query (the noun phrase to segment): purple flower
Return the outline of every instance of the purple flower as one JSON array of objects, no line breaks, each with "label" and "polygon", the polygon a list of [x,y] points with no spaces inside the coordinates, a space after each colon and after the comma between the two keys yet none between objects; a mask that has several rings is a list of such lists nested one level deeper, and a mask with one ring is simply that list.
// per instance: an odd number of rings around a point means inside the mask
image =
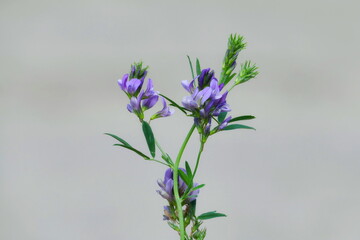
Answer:
[{"label": "purple flower", "polygon": [[184,88],[190,93],[192,94],[194,92],[195,88],[194,81],[196,80],[192,80],[190,83],[186,80],[183,80],[181,83]]},{"label": "purple flower", "polygon": [[130,80],[128,80],[128,74],[125,74],[122,79],[120,79],[119,78],[118,83],[122,90],[130,96],[135,96],[139,93],[143,83],[141,80],[134,78]]},{"label": "purple flower", "polygon": [[141,80],[137,79],[133,78],[135,79],[132,79],[126,83],[127,92],[131,95],[135,95],[136,93],[140,91],[142,84]]},{"label": "purple flower", "polygon": [[[165,199],[168,200],[171,205],[175,202],[174,192],[173,185],[174,187],[173,174],[173,170],[170,168],[168,168],[165,173],[164,179],[162,180],[158,180],[158,185],[159,185],[161,189],[156,191]],[[179,175],[178,179],[179,187],[179,193],[180,197],[184,195],[188,187]],[[200,190],[196,190],[189,193],[189,197],[191,195],[198,195]],[[187,202],[191,202],[191,201],[195,200],[196,197],[192,197],[188,199],[187,198]],[[179,171],[184,171],[182,172],[186,173],[186,170],[182,168],[179,168]],[[194,187],[195,186],[199,185],[196,183],[194,183]]]},{"label": "purple flower", "polygon": [[148,81],[147,87],[144,94],[145,97],[149,97],[153,95],[158,95],[158,92],[154,91],[154,87],[153,84],[152,79],[149,78]]},{"label": "purple flower", "polygon": [[151,118],[151,120],[158,118],[163,117],[171,116],[174,112],[174,109],[170,109],[167,105],[167,104],[164,98],[162,96],[161,98],[163,105],[163,109],[154,114]]},{"label": "purple flower", "polygon": [[[182,105],[187,109],[191,111],[195,111],[199,108],[199,104],[198,106],[197,101],[195,101],[194,94],[192,96],[188,96],[184,97],[182,101]],[[196,90],[198,90],[197,88]]]},{"label": "purple flower", "polygon": [[155,95],[152,95],[148,98],[143,100],[142,103],[143,110],[147,110],[147,109],[151,108],[157,103],[159,96],[154,94]]},{"label": "purple flower", "polygon": [[[225,84],[219,84],[217,80],[214,75],[214,71],[209,68],[202,70],[200,75],[190,82],[186,81],[187,80],[182,81],[182,85],[191,95],[189,96],[185,96],[182,101],[182,105],[188,110],[191,111],[195,123],[200,133],[200,134],[204,136],[203,140],[206,141],[207,136],[212,135],[211,126],[211,118],[218,115],[223,112],[227,112],[232,111],[226,101],[226,99],[228,92],[221,93],[221,92]],[[195,80],[197,80],[197,87],[195,84]]]},{"label": "purple flower", "polygon": [[209,68],[202,70],[200,76],[198,78],[198,86],[201,90],[202,89],[209,85],[210,82],[213,78],[214,80],[214,71]]},{"label": "purple flower", "polygon": [[129,74],[126,74],[122,77],[123,78],[118,80],[118,84],[122,90],[126,92],[125,89],[126,91],[126,83],[128,79]]},{"label": "purple flower", "polygon": [[207,124],[206,124],[204,132],[207,137],[210,133],[211,127],[211,118]]},{"label": "purple flower", "polygon": [[230,115],[228,118],[227,118],[219,125],[218,130],[221,130],[227,126],[229,122],[232,118]]},{"label": "purple flower", "polygon": [[143,91],[136,97],[131,97],[130,102],[131,103],[127,105],[127,107],[128,111],[132,113],[137,113],[137,114],[141,113],[141,103],[142,97],[144,93]]},{"label": "purple flower", "polygon": [[[147,67],[143,68],[142,63],[136,63],[131,66],[130,74],[125,74],[122,78],[118,80],[118,84],[122,90],[126,93],[130,100],[130,102],[127,106],[128,111],[137,115],[140,119],[140,120],[144,119],[144,111],[145,111],[155,106],[158,101],[159,97],[159,92],[154,90],[154,87],[152,79],[148,79],[146,90],[142,89],[147,73]],[[162,99],[164,105],[163,109],[155,114],[151,119],[154,119],[160,117],[164,117],[172,115],[174,111],[167,106],[165,101],[166,100]]]}]

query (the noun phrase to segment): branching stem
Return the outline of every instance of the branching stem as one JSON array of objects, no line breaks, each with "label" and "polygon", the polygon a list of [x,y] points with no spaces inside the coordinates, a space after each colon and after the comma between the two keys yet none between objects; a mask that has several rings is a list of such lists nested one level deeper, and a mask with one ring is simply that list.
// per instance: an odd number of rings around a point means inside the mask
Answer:
[{"label": "branching stem", "polygon": [[184,218],[182,207],[182,203],[181,199],[179,195],[179,178],[178,180],[179,175],[178,170],[179,172],[179,166],[181,158],[188,142],[195,128],[195,125],[193,125],[186,136],[182,145],[178,153],[174,167],[173,172],[174,189],[174,193],[177,209],[178,216],[179,220],[180,234],[180,240],[184,240],[185,238],[186,233],[185,229]]}]

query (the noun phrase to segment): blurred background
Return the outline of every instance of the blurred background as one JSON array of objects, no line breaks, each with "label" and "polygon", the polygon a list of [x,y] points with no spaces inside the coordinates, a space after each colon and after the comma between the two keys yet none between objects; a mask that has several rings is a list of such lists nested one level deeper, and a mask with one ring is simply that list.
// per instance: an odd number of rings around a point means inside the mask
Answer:
[{"label": "blurred background", "polygon": [[[360,103],[359,88],[360,22],[358,1],[184,1],[180,2],[168,1],[31,1],[1,0],[0,5],[0,213],[0,240],[100,240],[179,239],[162,219],[162,208],[167,202],[156,194],[156,180],[163,177],[165,167],[142,160],[131,152],[111,146],[115,141],[102,133],[109,132],[119,135],[145,152],[146,144],[136,117],[126,110],[127,98],[117,85],[117,79],[127,72],[134,61],[143,60],[150,68],[149,76],[154,80],[156,89],[179,102],[186,93],[179,81],[191,78],[186,55],[200,58],[203,67],[212,67],[219,73],[229,34],[238,33],[244,36],[249,45],[240,55],[239,62],[250,59],[260,67],[260,74],[256,79],[237,87],[228,98],[234,115],[254,114],[256,119],[247,123],[258,131],[242,130],[217,134],[208,141],[198,174],[197,182],[206,184],[198,199],[198,213],[214,210],[227,213],[228,217],[206,221],[208,239],[279,240],[360,240],[360,143]],[[175,155],[192,122],[178,111],[174,117],[153,121],[153,131],[170,155]],[[193,137],[183,158],[193,164],[198,147],[198,137]]]}]

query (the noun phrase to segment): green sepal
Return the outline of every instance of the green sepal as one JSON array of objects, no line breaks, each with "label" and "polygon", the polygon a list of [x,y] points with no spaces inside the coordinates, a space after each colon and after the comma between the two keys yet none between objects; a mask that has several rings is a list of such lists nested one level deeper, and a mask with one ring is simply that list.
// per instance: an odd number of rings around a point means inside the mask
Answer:
[{"label": "green sepal", "polygon": [[250,120],[255,118],[255,116],[249,115],[245,115],[243,116],[239,116],[234,118],[229,121],[230,122],[240,121],[245,120]]},{"label": "green sepal", "polygon": [[151,128],[149,124],[145,121],[143,121],[142,126],[143,132],[146,139],[147,144],[152,157],[155,157],[155,150],[156,152],[155,143],[155,139]]},{"label": "green sepal", "polygon": [[121,144],[114,144],[114,146],[118,146],[123,147],[132,151],[143,157],[146,160],[150,160],[151,158],[138,150],[130,146]]},{"label": "green sepal", "polygon": [[231,124],[233,125],[229,125],[222,129],[223,130],[227,130],[242,129],[248,129],[257,130],[254,128],[249,126],[238,124]]},{"label": "green sepal", "polygon": [[212,212],[207,212],[202,214],[197,217],[197,219],[202,220],[206,220],[219,217],[224,217],[228,216],[222,213],[218,213],[215,211],[210,211]]},{"label": "green sepal", "polygon": [[187,115],[186,108],[182,107],[179,105],[174,101],[162,94],[158,94],[163,97],[170,102],[170,105],[177,108],[181,111],[186,115]]},{"label": "green sepal", "polygon": [[196,70],[198,77],[201,73],[201,68],[200,63],[198,57],[196,60]]}]

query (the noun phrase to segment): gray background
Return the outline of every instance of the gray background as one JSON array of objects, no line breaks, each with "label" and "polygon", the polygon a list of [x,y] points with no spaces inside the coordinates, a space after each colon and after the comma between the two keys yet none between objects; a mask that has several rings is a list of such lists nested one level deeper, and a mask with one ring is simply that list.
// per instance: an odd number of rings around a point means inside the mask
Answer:
[{"label": "gray background", "polygon": [[[164,167],[141,160],[132,153],[112,146],[113,140],[101,133],[111,132],[122,136],[132,144],[146,150],[145,142],[138,122],[125,108],[127,100],[115,81],[128,71],[132,62],[141,59],[151,67],[149,76],[155,81],[156,89],[180,101],[186,93],[180,86],[181,80],[190,78],[186,56],[200,57],[203,67],[214,67],[218,74],[229,33],[240,33],[246,37],[248,48],[241,54],[240,61],[250,59],[257,63],[261,72],[257,79],[236,88],[228,98],[235,115],[252,114],[258,117],[248,125],[256,127],[257,131],[241,131],[218,134],[209,140],[201,165],[197,181],[208,184],[202,191],[198,201],[198,212],[217,210],[228,214],[227,218],[207,221],[208,239],[279,240],[360,240],[359,139],[360,102],[358,81],[360,29],[359,4],[355,1],[186,1],[179,2],[164,1],[0,1],[0,54],[0,240],[14,240],[177,239],[176,235],[162,220],[162,207],[166,202],[155,193],[157,179],[163,177]],[[158,139],[173,156],[192,122],[177,112],[175,117],[155,121],[152,125]],[[184,157],[192,163],[198,147],[195,136]]]}]

